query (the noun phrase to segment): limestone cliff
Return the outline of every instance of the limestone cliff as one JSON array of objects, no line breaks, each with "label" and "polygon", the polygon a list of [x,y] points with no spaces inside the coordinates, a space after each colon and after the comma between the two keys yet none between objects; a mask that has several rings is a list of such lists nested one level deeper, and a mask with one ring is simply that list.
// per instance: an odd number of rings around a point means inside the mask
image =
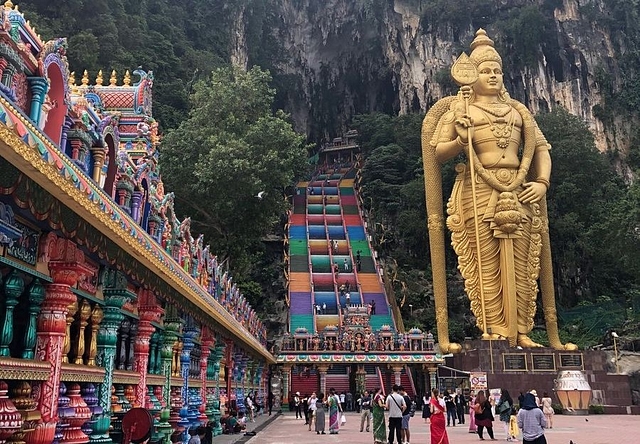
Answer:
[{"label": "limestone cliff", "polygon": [[[298,127],[318,140],[344,129],[354,114],[375,111],[404,113],[426,109],[439,98],[452,92],[448,74],[449,67],[457,55],[467,49],[477,27],[485,27],[505,59],[505,83],[512,96],[524,102],[535,112],[561,105],[585,120],[594,133],[599,149],[626,153],[631,139],[629,119],[613,119],[605,125],[594,113],[594,106],[603,104],[603,96],[597,73],[606,72],[614,89],[621,87],[618,60],[625,43],[617,40],[609,29],[593,19],[594,14],[608,15],[605,3],[599,0],[490,0],[458,3],[434,0],[267,0],[265,19],[257,24],[248,17],[236,22],[234,41],[247,43],[234,45],[232,59],[246,63],[258,63],[273,70],[279,90],[279,104],[291,112]],[[460,9],[447,11],[448,3],[457,4]]]}]

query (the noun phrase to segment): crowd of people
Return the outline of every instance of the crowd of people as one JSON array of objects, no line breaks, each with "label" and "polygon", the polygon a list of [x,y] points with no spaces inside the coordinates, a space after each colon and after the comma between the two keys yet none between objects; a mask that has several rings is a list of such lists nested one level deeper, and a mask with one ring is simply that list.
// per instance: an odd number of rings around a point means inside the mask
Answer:
[{"label": "crowd of people", "polygon": [[[546,391],[541,399],[535,390],[519,395],[516,403],[506,388],[492,394],[483,390],[466,394],[460,388],[453,391],[433,389],[430,394],[425,394],[422,399],[422,418],[429,427],[432,444],[448,444],[447,427],[468,424],[469,433],[476,433],[480,440],[497,440],[493,422],[500,421],[503,430],[501,438],[510,441],[522,440],[524,444],[546,444],[544,429],[552,428],[554,412],[551,399]],[[302,396],[298,391],[291,400],[291,410],[296,412],[296,419],[304,419],[309,431],[315,431],[319,434],[338,434],[341,426],[345,424],[344,412],[358,412],[359,431],[373,434],[374,444],[410,444],[411,435],[410,420],[415,415],[417,404],[401,385],[394,385],[390,394],[385,395],[381,387],[354,395],[349,392],[337,393],[332,387],[327,395],[321,393]]]},{"label": "crowd of people", "polygon": [[[359,432],[373,433],[374,443],[409,444],[410,437],[409,420],[414,416],[416,408],[416,402],[410,398],[402,386],[394,385],[392,393],[385,397],[382,388],[377,388],[370,392],[366,390],[355,395],[349,392],[336,393],[335,388],[330,388],[325,400],[324,393],[313,393],[308,396],[296,392],[290,403],[291,410],[295,411],[296,419],[304,419],[309,431],[315,430],[317,434],[326,434],[326,429],[331,434],[338,434],[341,426],[345,424],[346,420],[344,412],[355,412],[359,414]],[[387,422],[384,417],[387,410],[389,418],[388,423],[389,428],[387,434]]]},{"label": "crowd of people", "polygon": [[432,443],[449,444],[445,427],[456,426],[456,418],[459,424],[465,424],[465,413],[468,407],[469,421],[469,433],[477,433],[480,440],[485,440],[485,430],[490,440],[496,440],[493,424],[497,416],[502,425],[505,441],[518,441],[521,435],[524,444],[546,444],[543,430],[548,427],[552,428],[552,423],[554,412],[551,399],[546,391],[542,399],[538,398],[536,390],[532,390],[527,394],[520,393],[517,405],[506,388],[502,389],[497,400],[487,392],[480,390],[475,395],[472,391],[467,399],[459,390],[453,396],[446,391],[441,396],[438,391],[434,390],[430,399],[424,398],[425,405],[430,405],[430,410],[423,409],[423,417],[426,423],[430,419]]}]

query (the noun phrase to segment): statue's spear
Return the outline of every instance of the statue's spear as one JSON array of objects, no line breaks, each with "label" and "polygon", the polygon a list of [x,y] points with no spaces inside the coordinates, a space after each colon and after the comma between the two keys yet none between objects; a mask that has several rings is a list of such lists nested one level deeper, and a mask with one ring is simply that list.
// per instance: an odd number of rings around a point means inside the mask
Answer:
[{"label": "statue's spear", "polygon": [[[482,262],[480,250],[481,247],[479,233],[478,213],[476,197],[475,167],[474,162],[474,154],[471,133],[471,126],[467,126],[467,144],[472,194],[472,200],[474,220],[478,271],[478,282],[482,314],[483,335],[483,339],[488,339],[489,335],[487,330],[486,311],[485,307],[484,286],[482,280]],[[464,51],[458,58],[451,68],[451,75],[453,79],[460,87],[460,91],[465,103],[465,115],[469,117],[469,102],[472,90],[471,86],[478,80],[479,75],[476,66],[467,55]]]}]

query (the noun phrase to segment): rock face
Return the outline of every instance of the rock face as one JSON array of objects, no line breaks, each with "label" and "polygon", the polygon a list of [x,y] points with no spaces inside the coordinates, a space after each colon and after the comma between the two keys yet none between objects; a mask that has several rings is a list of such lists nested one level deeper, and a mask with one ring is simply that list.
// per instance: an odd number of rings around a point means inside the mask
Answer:
[{"label": "rock face", "polygon": [[[603,99],[597,79],[599,70],[608,74],[614,87],[620,85],[616,51],[624,50],[624,44],[615,40],[610,32],[585,16],[585,7],[592,13],[607,14],[605,3],[597,0],[486,0],[487,10],[438,12],[445,8],[471,8],[465,4],[440,0],[267,0],[270,13],[262,23],[261,38],[250,40],[242,35],[248,32],[256,34],[255,22],[246,17],[237,22],[234,41],[248,43],[234,46],[233,60],[270,66],[280,90],[277,103],[291,113],[298,127],[317,139],[329,136],[322,131],[341,132],[354,114],[375,111],[403,113],[427,109],[438,99],[453,92],[448,73],[453,60],[471,43],[476,28],[485,27],[503,55],[506,86],[513,97],[522,101],[535,112],[560,105],[584,119],[593,131],[599,150],[615,149],[625,152],[629,144],[630,124],[615,120],[606,126],[594,115],[594,106],[602,103]],[[528,42],[519,33],[544,25],[536,34],[541,40]],[[505,17],[518,19],[522,27],[506,25]],[[528,22],[527,11],[542,22]],[[515,50],[519,36],[523,41],[520,53]],[[262,52],[262,56],[252,59],[251,55]],[[256,52],[256,45],[264,47]]]}]

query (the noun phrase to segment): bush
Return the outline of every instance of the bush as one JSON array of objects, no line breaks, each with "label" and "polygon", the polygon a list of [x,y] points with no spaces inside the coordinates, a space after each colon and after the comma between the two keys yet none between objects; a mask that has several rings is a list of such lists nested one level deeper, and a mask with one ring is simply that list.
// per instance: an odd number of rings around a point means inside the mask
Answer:
[{"label": "bush", "polygon": [[561,404],[552,404],[552,408],[553,408],[555,414],[563,414],[563,408]]},{"label": "bush", "polygon": [[604,406],[602,405],[590,405],[588,410],[590,414],[604,414]]}]

